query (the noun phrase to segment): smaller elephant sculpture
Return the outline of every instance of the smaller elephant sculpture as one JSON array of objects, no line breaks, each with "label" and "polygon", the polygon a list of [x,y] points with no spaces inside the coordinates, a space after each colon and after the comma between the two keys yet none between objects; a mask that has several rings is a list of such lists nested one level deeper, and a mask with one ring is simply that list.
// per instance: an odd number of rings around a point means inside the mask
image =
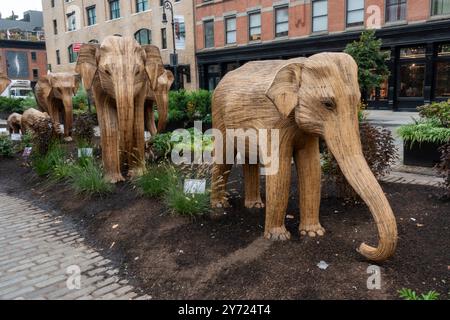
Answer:
[{"label": "smaller elephant sculpture", "polygon": [[21,118],[21,125],[22,133],[24,134],[28,132],[33,132],[33,125],[40,121],[46,121],[44,120],[52,121],[51,117],[50,116],[47,112],[42,112],[36,109],[32,108],[26,110],[23,114]]},{"label": "smaller elephant sculpture", "polygon": [[8,117],[7,122],[7,126],[9,130],[10,134],[14,134],[21,133],[22,129],[21,131],[22,124],[21,126],[22,116],[23,115],[21,115],[17,113],[13,113]]},{"label": "smaller elephant sculpture", "polygon": [[10,85],[11,81],[5,74],[1,73],[0,74],[0,94],[4,92],[6,88]]},{"label": "smaller elephant sculpture", "polygon": [[[165,130],[168,118],[169,100],[169,92],[172,85],[174,81],[174,77],[171,71],[165,70],[163,74],[158,77],[156,84],[156,88],[150,88],[150,83],[148,90],[147,88],[148,94],[145,103],[145,129],[150,132],[152,136]],[[155,122],[154,109],[154,105],[156,104],[158,112],[158,125],[157,128]]]},{"label": "smaller elephant sculpture", "polygon": [[64,136],[65,141],[72,141],[73,108],[72,97],[77,93],[79,86],[79,77],[73,73],[49,73],[49,74],[39,79],[39,80],[35,88],[35,94],[39,107],[50,115],[54,123],[64,124]]}]

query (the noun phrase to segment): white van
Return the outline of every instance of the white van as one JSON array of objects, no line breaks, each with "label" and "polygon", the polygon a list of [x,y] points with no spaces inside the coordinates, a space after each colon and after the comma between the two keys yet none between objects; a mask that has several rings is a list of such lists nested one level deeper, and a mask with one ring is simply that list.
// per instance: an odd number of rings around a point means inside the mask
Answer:
[{"label": "white van", "polygon": [[32,95],[33,91],[31,87],[31,81],[29,80],[12,80],[10,84],[7,88],[2,94],[2,96],[4,96],[18,99],[21,98],[26,99],[31,93]]}]

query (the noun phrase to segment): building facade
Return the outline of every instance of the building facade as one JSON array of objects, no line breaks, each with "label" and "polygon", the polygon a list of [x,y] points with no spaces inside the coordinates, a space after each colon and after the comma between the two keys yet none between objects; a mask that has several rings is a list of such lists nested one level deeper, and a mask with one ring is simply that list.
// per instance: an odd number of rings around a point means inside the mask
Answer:
[{"label": "building facade", "polygon": [[412,109],[419,105],[436,100],[450,99],[450,0],[280,0],[276,1],[262,0],[196,0],[196,45],[200,88],[213,89],[225,74],[251,60],[282,59],[311,55],[322,51],[342,51],[348,43],[358,39],[361,32],[367,28],[377,29],[377,36],[383,40],[383,50],[390,52],[390,58],[387,62],[391,72],[389,79],[378,88],[374,88],[370,94],[370,107],[395,110]]},{"label": "building facade", "polygon": [[13,80],[30,80],[33,87],[39,78],[47,73],[47,59],[46,54],[45,39],[43,31],[43,17],[42,12],[36,11],[28,11],[24,13],[24,18],[19,20],[15,17],[7,19],[0,19],[0,70],[5,70],[9,78]]},{"label": "building facade", "polygon": [[[173,52],[173,42],[170,10],[166,12],[168,23],[162,23],[163,9],[161,0],[43,0],[44,18],[44,26],[46,34],[46,41],[49,64],[52,71],[57,72],[63,72],[74,71],[77,58],[76,45],[80,43],[101,43],[106,36],[115,35],[134,37],[141,45],[154,44],[160,48],[163,60],[167,68],[173,69],[170,65],[170,57]],[[172,0],[175,24],[175,44],[178,55],[178,72],[180,88],[193,89],[198,88],[195,55],[194,13],[192,0]]]}]

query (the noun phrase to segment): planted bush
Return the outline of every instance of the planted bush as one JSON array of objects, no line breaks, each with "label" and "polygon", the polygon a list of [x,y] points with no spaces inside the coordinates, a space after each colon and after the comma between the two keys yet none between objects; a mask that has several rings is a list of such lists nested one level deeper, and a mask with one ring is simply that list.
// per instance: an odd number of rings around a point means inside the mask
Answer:
[{"label": "planted bush", "polygon": [[12,157],[14,153],[14,147],[13,143],[10,139],[8,135],[1,135],[0,133],[0,157]]},{"label": "planted bush", "polygon": [[[389,173],[398,156],[397,150],[395,146],[395,141],[390,131],[386,129],[373,126],[364,121],[360,123],[360,134],[363,154],[370,168],[377,179],[382,177]],[[357,195],[347,181],[330,151],[326,150],[324,154],[323,169],[326,174],[328,179],[336,186],[336,192],[338,197],[343,198],[349,198],[358,199]]]},{"label": "planted bush", "polygon": [[184,191],[183,184],[181,182],[173,184],[170,184],[165,197],[165,201],[168,207],[172,212],[174,214],[185,216],[194,217],[202,215],[208,212],[210,207],[210,198],[209,193],[199,194],[185,194]]},{"label": "planted bush", "polygon": [[424,142],[436,143],[437,144],[442,144],[450,141],[450,129],[445,127],[441,127],[439,122],[434,119],[425,119],[417,122],[413,124],[404,125],[399,128],[398,132],[402,139],[408,142],[411,147],[416,143],[420,144]]},{"label": "planted bush", "polygon": [[441,156],[441,160],[439,164],[438,164],[436,168],[438,172],[443,179],[444,180],[442,184],[442,185],[444,192],[444,199],[450,199],[450,143],[448,143],[440,148]]},{"label": "planted bush", "polygon": [[85,148],[91,146],[94,138],[94,127],[96,124],[95,116],[91,114],[85,113],[87,114],[82,114],[77,116],[74,122],[73,127],[73,135],[76,142],[79,148]]},{"label": "planted bush", "polygon": [[210,124],[211,120],[211,105],[212,93],[206,90],[190,91],[181,90],[179,91],[173,91],[169,92],[169,122],[178,122],[183,121],[192,126],[193,121],[200,120]]},{"label": "planted bush", "polygon": [[177,183],[177,177],[175,169],[172,167],[164,165],[158,166],[150,166],[147,171],[143,176],[136,178],[134,183],[138,187],[140,192],[145,196],[152,197],[159,197],[163,195],[168,190],[170,185]]},{"label": "planted bush", "polygon": [[102,170],[101,169],[94,159],[84,158],[82,163],[77,164],[72,166],[69,171],[69,183],[72,188],[79,194],[90,196],[99,195],[104,195],[110,193],[114,190],[114,187],[104,179]]},{"label": "planted bush", "polygon": [[50,176],[55,167],[62,165],[65,161],[66,157],[66,152],[64,148],[57,142],[53,141],[48,148],[47,153],[33,152],[31,159],[31,164],[35,172],[40,176]]}]

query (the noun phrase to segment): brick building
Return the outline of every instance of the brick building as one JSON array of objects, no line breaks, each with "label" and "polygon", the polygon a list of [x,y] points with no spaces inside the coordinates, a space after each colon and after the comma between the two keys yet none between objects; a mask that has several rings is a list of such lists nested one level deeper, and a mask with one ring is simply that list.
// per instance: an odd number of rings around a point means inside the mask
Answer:
[{"label": "brick building", "polygon": [[281,0],[277,1],[261,0],[195,0],[196,22],[196,44],[200,86],[213,90],[223,75],[248,61],[267,59],[285,59],[302,56],[307,56],[324,51],[342,51],[348,43],[356,40],[364,28],[377,28],[377,34],[383,41],[383,50],[390,51],[390,58],[387,62],[392,72],[389,80],[370,94],[370,107],[399,110],[414,108],[418,105],[435,100],[450,99],[450,0]]},{"label": "brick building", "polygon": [[[170,11],[166,12],[169,23],[163,23],[162,18],[163,13],[162,0],[43,0],[44,20],[48,58],[52,71],[59,72],[74,71],[77,55],[73,49],[75,44],[92,42],[101,43],[106,36],[117,35],[133,37],[142,45],[153,44],[160,48],[162,57],[166,67],[170,69],[170,56],[173,51],[173,42]],[[192,0],[172,0],[175,20],[175,44],[178,55],[178,73],[180,86],[190,90],[198,87],[195,58],[194,23],[194,13]]]}]

